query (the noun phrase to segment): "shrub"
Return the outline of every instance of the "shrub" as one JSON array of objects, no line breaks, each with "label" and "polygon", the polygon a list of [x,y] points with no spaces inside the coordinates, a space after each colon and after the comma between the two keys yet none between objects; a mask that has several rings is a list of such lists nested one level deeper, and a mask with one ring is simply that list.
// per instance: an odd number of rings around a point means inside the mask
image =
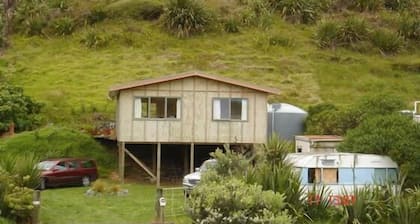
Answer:
[{"label": "shrub", "polygon": [[87,16],[86,18],[86,22],[90,25],[98,23],[103,21],[107,18],[107,14],[105,10],[101,8],[96,8],[92,10],[91,10]]},{"label": "shrub", "polygon": [[43,29],[47,27],[48,23],[47,14],[48,16],[48,6],[45,0],[34,0],[32,1],[22,1],[18,4],[16,9],[14,21],[16,22],[16,26],[17,30],[18,30],[26,35],[32,36],[35,35],[39,35],[43,33]]},{"label": "shrub", "polygon": [[91,188],[95,193],[101,193],[101,194],[105,193],[106,189],[106,183],[104,181],[100,180],[96,180],[93,184]]},{"label": "shrub", "polygon": [[115,162],[116,162],[113,157],[108,155],[106,150],[88,134],[81,133],[80,131],[59,127],[48,127],[36,131],[21,133],[5,140],[0,146],[0,158],[6,157],[6,155],[14,155],[20,157],[25,154],[34,156],[34,158],[41,159],[63,157],[83,157],[95,159],[97,161],[100,175],[114,168]]},{"label": "shrub", "polygon": [[317,30],[316,37],[318,44],[321,48],[335,48],[339,45],[340,35],[340,27],[338,23],[336,22],[323,22],[318,28]]},{"label": "shrub", "polygon": [[413,4],[412,0],[384,0],[384,6],[389,9],[398,11],[399,10],[404,10],[409,8],[414,5]]},{"label": "shrub", "polygon": [[157,19],[163,14],[164,10],[164,6],[161,1],[143,0],[120,0],[108,5],[105,9],[111,16],[117,17],[129,17],[134,19],[153,20]]},{"label": "shrub", "polygon": [[375,12],[382,8],[384,3],[383,0],[352,0],[353,6],[354,7],[361,11],[366,11]]},{"label": "shrub", "polygon": [[375,31],[374,31],[371,36],[371,40],[374,46],[378,48],[382,53],[389,54],[397,53],[402,47],[403,43],[402,39],[397,33],[384,29],[379,29]]},{"label": "shrub", "polygon": [[107,46],[109,43],[109,38],[106,36],[98,33],[94,31],[89,31],[89,32],[85,34],[85,35],[81,40],[80,42],[85,46],[89,48],[101,48]]},{"label": "shrub", "polygon": [[278,8],[283,16],[288,20],[294,22],[298,22],[306,24],[314,23],[318,19],[320,12],[321,6],[319,0],[283,0],[278,2],[277,8]]},{"label": "shrub", "polygon": [[270,12],[269,6],[266,1],[262,0],[258,0],[252,1],[253,0],[249,0],[245,2],[245,6],[244,8],[240,13],[242,23],[247,26],[254,26],[258,27],[265,28],[269,27],[272,23],[271,10]]},{"label": "shrub", "polygon": [[239,33],[239,22],[236,18],[232,17],[223,21],[223,28],[225,32],[230,33]]},{"label": "shrub", "polygon": [[208,30],[212,24],[213,20],[213,17],[210,12],[206,10],[206,9],[200,1],[192,0],[170,0],[167,6],[167,9],[163,17],[163,23],[166,29],[178,37],[188,37],[195,34],[202,33]]},{"label": "shrub", "polygon": [[402,16],[400,22],[398,32],[400,35],[406,39],[411,39],[416,41],[420,41],[420,17],[418,17]]},{"label": "shrub", "polygon": [[71,18],[67,17],[63,17],[58,19],[53,22],[53,29],[54,34],[61,36],[68,35],[72,34],[74,30],[75,26],[74,20]]},{"label": "shrub", "polygon": [[148,20],[154,20],[159,19],[159,18],[164,12],[164,7],[161,2],[155,1],[145,1],[140,4],[137,12],[134,17],[139,19]]},{"label": "shrub", "polygon": [[344,44],[345,45],[350,45],[355,43],[359,41],[368,39],[368,28],[365,21],[362,19],[358,19],[354,17],[351,17],[344,22],[340,29],[340,42]]},{"label": "shrub", "polygon": [[237,223],[246,223],[253,224],[261,223],[284,224],[291,223],[292,219],[282,210],[284,206],[282,195],[271,191],[263,191],[259,185],[250,185],[246,184],[242,181],[235,179],[226,179],[223,183],[211,182],[199,185],[194,189],[190,200],[192,220],[198,223],[218,224]]}]

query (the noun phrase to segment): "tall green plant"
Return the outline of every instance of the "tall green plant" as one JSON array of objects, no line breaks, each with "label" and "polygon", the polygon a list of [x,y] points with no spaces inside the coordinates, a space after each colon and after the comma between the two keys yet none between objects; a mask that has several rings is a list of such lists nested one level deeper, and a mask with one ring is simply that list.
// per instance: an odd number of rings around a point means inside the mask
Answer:
[{"label": "tall green plant", "polygon": [[210,29],[213,22],[213,17],[211,13],[204,6],[201,1],[197,0],[169,0],[166,11],[163,16],[163,23],[166,29],[170,32],[174,34],[178,37],[188,37],[195,34],[202,33]]}]

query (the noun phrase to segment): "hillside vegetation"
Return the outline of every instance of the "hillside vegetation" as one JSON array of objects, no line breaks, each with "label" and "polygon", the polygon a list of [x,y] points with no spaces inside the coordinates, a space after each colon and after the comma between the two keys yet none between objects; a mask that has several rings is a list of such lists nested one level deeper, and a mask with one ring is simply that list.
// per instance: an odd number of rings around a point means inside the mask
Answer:
[{"label": "hillside vegetation", "polygon": [[304,107],[323,102],[338,104],[348,104],[367,94],[381,92],[401,96],[409,109],[414,100],[419,100],[420,86],[420,24],[415,0],[395,1],[390,0],[380,1],[300,0],[296,1],[282,0],[259,1],[233,0],[216,0],[194,3],[200,14],[190,16],[198,19],[193,21],[192,30],[181,26],[171,13],[174,9],[170,5],[189,4],[190,0],[155,1],[133,0],[99,0],[93,1],[61,0],[38,0],[37,6],[44,4],[45,8],[32,6],[26,1],[19,2],[32,10],[21,9],[15,16],[14,34],[11,39],[11,46],[0,59],[0,75],[15,84],[24,88],[26,94],[45,104],[43,111],[45,123],[58,123],[79,128],[89,128],[93,120],[104,119],[113,119],[114,102],[107,97],[108,88],[115,84],[192,70],[199,70],[276,88],[280,90],[280,95],[271,97],[270,102],[287,102]]}]

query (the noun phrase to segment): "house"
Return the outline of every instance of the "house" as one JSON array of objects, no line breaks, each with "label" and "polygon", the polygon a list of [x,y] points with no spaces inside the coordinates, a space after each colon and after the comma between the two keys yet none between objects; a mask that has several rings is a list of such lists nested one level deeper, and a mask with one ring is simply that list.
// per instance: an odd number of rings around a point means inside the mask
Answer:
[{"label": "house", "polygon": [[[119,150],[119,176],[124,177],[125,154],[131,158],[149,174],[152,179],[155,179],[160,186],[161,170],[166,165],[161,163],[166,153],[166,161],[182,163],[186,172],[194,171],[196,154],[210,146],[220,146],[224,144],[237,145],[242,145],[258,143],[265,143],[267,138],[267,98],[269,94],[278,94],[278,90],[247,83],[241,81],[194,71],[150,79],[135,81],[111,87],[109,91],[109,96],[116,101],[116,134]],[[149,165],[138,156],[144,148],[151,148],[149,156],[153,162]],[[132,150],[127,149],[129,144]]]},{"label": "house", "polygon": [[295,152],[298,153],[318,153],[322,152],[326,153],[331,152],[337,152],[337,148],[338,144],[342,142],[343,138],[339,136],[331,135],[297,135],[299,136],[295,136]]}]

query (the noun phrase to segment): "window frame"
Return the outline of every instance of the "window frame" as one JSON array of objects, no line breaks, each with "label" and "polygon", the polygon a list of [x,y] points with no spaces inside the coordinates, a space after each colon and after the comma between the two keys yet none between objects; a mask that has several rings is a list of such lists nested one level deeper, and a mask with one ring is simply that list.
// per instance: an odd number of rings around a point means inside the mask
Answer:
[{"label": "window frame", "polygon": [[[248,122],[249,118],[249,100],[248,98],[234,97],[213,97],[211,102],[212,110],[212,120],[215,121],[221,121],[244,122]],[[227,119],[221,117],[218,119],[215,118],[215,107],[214,109],[215,104],[215,100],[226,100],[230,101],[228,103],[229,106],[228,110],[229,118]],[[247,111],[246,112],[246,118],[244,119],[232,119],[232,108],[231,110],[232,104],[232,100],[240,100],[242,108],[244,103],[243,103],[245,100],[246,104],[246,108],[245,109],[241,108],[241,117],[243,116],[242,113],[243,110]],[[220,116],[221,114],[221,107],[220,109]]]},{"label": "window frame", "polygon": [[[135,96],[133,100],[133,111],[132,109],[133,115],[133,120],[181,120],[182,116],[182,101],[181,97],[173,97],[153,96]],[[155,117],[151,117],[151,99],[153,98],[163,98],[164,100],[164,116],[163,118]],[[176,117],[168,117],[168,99],[176,99],[176,108],[180,110],[175,112],[177,116],[179,113],[179,117],[175,116]],[[147,117],[143,117],[142,112],[142,106],[143,102],[142,101],[143,99],[147,99]],[[141,112],[139,117],[137,116],[136,111],[136,103],[140,98],[140,107],[138,110]],[[178,107],[178,101],[179,103],[179,108]]]}]

